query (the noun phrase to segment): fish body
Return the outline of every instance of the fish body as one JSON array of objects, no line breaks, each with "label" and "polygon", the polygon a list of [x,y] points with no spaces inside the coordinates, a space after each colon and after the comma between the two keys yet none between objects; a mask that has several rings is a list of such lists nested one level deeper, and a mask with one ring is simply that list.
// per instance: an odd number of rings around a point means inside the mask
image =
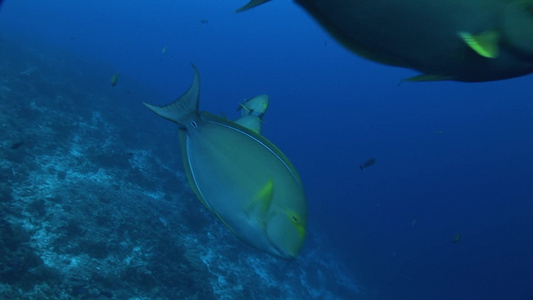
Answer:
[{"label": "fish body", "polygon": [[234,123],[238,124],[251,130],[258,134],[261,134],[262,120],[260,117],[253,115],[248,115],[240,118],[234,121]]},{"label": "fish body", "polygon": [[362,170],[367,167],[371,166],[375,164],[376,160],[375,158],[370,158],[372,159],[369,159],[363,164],[359,166],[361,170]]},{"label": "fish body", "polygon": [[[410,68],[423,73],[407,80],[415,81],[452,80],[470,82],[478,82],[504,79],[521,76],[533,72],[533,0],[411,0],[407,1],[393,0],[294,0],[308,12],[336,39],[355,53],[368,59],[388,65]],[[243,8],[248,9],[268,1],[262,0],[253,0]]]},{"label": "fish body", "polygon": [[157,114],[180,125],[179,133],[183,160],[190,185],[201,202],[218,217],[237,237],[258,249],[283,258],[292,258],[296,256],[304,242],[306,232],[307,212],[306,202],[300,178],[293,166],[280,150],[265,138],[249,129],[226,119],[206,112],[198,112],[199,76],[195,67],[195,78],[193,84],[188,91],[174,102],[162,107],[144,104]]}]

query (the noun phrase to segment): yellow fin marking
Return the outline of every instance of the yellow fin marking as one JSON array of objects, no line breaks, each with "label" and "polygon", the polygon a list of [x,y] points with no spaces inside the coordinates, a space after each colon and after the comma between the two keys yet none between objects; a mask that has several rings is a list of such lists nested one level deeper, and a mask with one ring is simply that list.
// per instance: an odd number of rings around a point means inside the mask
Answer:
[{"label": "yellow fin marking", "polygon": [[462,40],[472,49],[477,53],[482,56],[488,58],[494,58],[498,57],[499,53],[499,48],[500,34],[495,31],[488,31],[478,34],[474,35],[467,32],[460,32],[458,33]]},{"label": "yellow fin marking", "polygon": [[248,206],[246,210],[247,213],[249,214],[256,213],[260,219],[264,220],[267,213],[270,207],[273,198],[274,190],[274,182],[271,177],[266,184],[259,191]]}]

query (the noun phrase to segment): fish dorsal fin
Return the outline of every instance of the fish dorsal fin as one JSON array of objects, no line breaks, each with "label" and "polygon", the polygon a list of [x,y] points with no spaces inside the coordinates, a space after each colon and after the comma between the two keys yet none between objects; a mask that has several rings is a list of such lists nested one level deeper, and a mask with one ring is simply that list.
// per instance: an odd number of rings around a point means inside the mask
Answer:
[{"label": "fish dorsal fin", "polygon": [[486,31],[479,34],[474,35],[470,33],[466,32],[459,32],[458,34],[465,43],[478,54],[484,57],[489,58],[494,58],[498,57],[499,53],[499,48],[500,34],[496,31]]},{"label": "fish dorsal fin", "polygon": [[258,192],[250,202],[246,208],[246,212],[249,218],[254,218],[252,219],[260,220],[264,223],[268,212],[272,203],[273,196],[274,192],[274,182],[271,177],[262,188]]},{"label": "fish dorsal fin", "polygon": [[269,0],[250,0],[246,5],[238,9],[236,12],[240,12],[248,10],[253,8],[262,4],[271,1]]},{"label": "fish dorsal fin", "polygon": [[192,65],[194,72],[194,79],[192,84],[187,91],[173,102],[164,106],[157,106],[153,105],[143,102],[145,106],[161,117],[171,121],[180,125],[183,125],[188,116],[192,113],[196,113],[198,111],[198,107],[200,90],[200,80],[199,73],[196,67]]}]

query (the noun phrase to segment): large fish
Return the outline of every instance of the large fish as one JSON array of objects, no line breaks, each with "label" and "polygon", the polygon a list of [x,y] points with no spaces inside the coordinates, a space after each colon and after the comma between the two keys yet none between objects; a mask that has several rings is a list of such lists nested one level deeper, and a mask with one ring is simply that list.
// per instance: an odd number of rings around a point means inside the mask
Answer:
[{"label": "large fish", "polygon": [[[328,32],[345,46],[359,55],[371,60],[390,65],[414,69],[424,73],[407,80],[417,81],[436,80],[453,80],[471,82],[491,81],[522,76],[533,72],[533,0],[294,0],[311,14]],[[270,0],[252,0],[238,11],[250,9]]]},{"label": "large fish", "polygon": [[144,103],[147,107],[160,116],[178,124],[183,159],[189,184],[201,202],[219,217],[226,226],[238,237],[254,247],[280,257],[287,258],[294,258],[301,248],[306,234],[307,211],[306,202],[300,178],[293,166],[281,151],[264,137],[243,126],[206,112],[198,112],[200,81],[198,70],[194,68],[195,74],[193,83],[186,93],[170,104],[161,107]]}]

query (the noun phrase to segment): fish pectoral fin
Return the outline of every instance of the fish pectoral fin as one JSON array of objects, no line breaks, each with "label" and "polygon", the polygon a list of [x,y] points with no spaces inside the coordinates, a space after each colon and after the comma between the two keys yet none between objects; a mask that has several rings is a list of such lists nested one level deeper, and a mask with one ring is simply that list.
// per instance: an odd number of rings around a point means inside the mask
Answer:
[{"label": "fish pectoral fin", "polygon": [[253,198],[248,205],[245,210],[248,215],[248,217],[262,220],[264,221],[272,203],[273,196],[274,192],[274,182],[271,177],[267,182],[259,191]]},{"label": "fish pectoral fin", "polygon": [[478,54],[484,57],[489,58],[494,58],[498,57],[499,53],[499,49],[500,35],[497,31],[487,31],[474,35],[467,32],[458,32],[458,34],[465,43],[473,50]]},{"label": "fish pectoral fin", "polygon": [[[243,115],[244,114],[247,112],[249,112],[246,114],[250,114],[251,113],[251,109],[249,109],[246,105],[246,101],[244,102],[239,104],[238,108],[237,106],[237,111],[241,110],[245,110],[243,111]],[[244,111],[245,111],[246,111],[245,113]]]},{"label": "fish pectoral fin", "polygon": [[246,5],[238,9],[236,12],[240,12],[248,10],[253,8],[262,4],[271,1],[269,0],[250,0]]}]

